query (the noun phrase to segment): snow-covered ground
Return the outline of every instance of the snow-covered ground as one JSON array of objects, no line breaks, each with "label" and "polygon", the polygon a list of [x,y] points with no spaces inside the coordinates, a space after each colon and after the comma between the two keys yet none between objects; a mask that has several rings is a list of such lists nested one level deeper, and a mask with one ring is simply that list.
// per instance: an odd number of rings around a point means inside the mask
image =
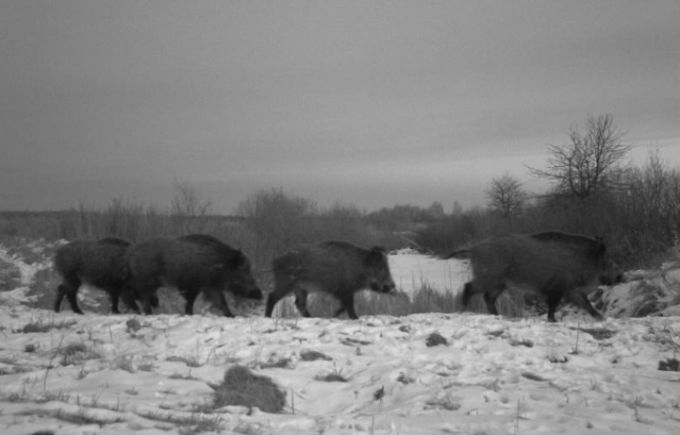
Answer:
[{"label": "snow-covered ground", "polygon": [[[0,434],[29,434],[40,430],[58,434],[193,434],[197,433],[278,434],[604,434],[680,434],[680,371],[659,371],[659,367],[680,358],[680,317],[611,318],[599,323],[585,316],[568,316],[557,324],[546,323],[545,318],[514,319],[467,313],[410,315],[405,317],[365,316],[357,321],[342,319],[268,319],[260,317],[224,318],[212,315],[74,315],[68,310],[59,314],[26,306],[20,291],[0,292]],[[214,393],[209,384],[219,383],[227,369],[237,364],[269,377],[286,393],[286,406],[280,415],[237,407],[211,408]],[[419,287],[421,280],[438,289],[454,289],[465,279],[466,267],[410,252],[390,257],[393,276],[406,292],[409,281]],[[307,351],[317,351],[326,357],[310,361],[302,358]],[[24,288],[35,274],[22,272],[18,288]],[[17,256],[5,256],[6,261],[18,262]],[[338,381],[323,380],[328,373]],[[433,339],[437,333],[447,342]]]},{"label": "snow-covered ground", "polygon": [[392,253],[388,256],[390,269],[395,283],[400,290],[408,294],[412,294],[426,285],[440,292],[457,292],[461,290],[464,284],[472,276],[468,261],[455,259],[445,260],[432,256],[421,254],[411,249],[404,249]]},{"label": "snow-covered ground", "polygon": [[[47,429],[59,434],[182,433],[205,419],[227,433],[264,434],[415,434],[468,433],[472,434],[587,433],[671,434],[680,431],[680,372],[658,371],[659,362],[676,356],[680,347],[680,318],[610,319],[604,322],[550,324],[541,319],[513,320],[469,314],[364,317],[358,321],[321,319],[278,319],[166,315],[137,318],[141,329],[129,328],[131,316],[54,314],[17,307],[0,307],[2,342],[0,351],[1,395],[0,433],[21,434]],[[238,407],[208,413],[198,412],[213,400],[209,383],[218,383],[227,368],[237,363],[271,377],[288,395],[284,414],[250,413]],[[45,332],[22,332],[23,328],[38,321],[55,327]],[[325,354],[329,360],[303,361],[300,356],[305,350]],[[436,331],[448,343],[427,347],[427,338]],[[317,379],[331,372],[343,376],[347,382],[330,382]]]}]

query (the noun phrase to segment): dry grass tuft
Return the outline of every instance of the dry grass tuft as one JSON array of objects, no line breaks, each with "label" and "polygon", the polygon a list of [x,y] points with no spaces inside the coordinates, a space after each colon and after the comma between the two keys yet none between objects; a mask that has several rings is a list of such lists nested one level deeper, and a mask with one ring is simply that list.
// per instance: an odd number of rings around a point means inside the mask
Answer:
[{"label": "dry grass tuft", "polygon": [[136,318],[131,318],[126,321],[126,327],[128,334],[132,334],[138,331],[143,327],[140,321]]},{"label": "dry grass tuft", "polygon": [[82,363],[87,360],[101,357],[96,351],[90,350],[84,343],[71,343],[58,349],[57,354],[61,356],[60,364],[63,366],[76,365]]},{"label": "dry grass tuft", "polygon": [[77,323],[77,322],[73,320],[69,321],[53,322],[43,322],[42,320],[38,320],[27,324],[22,328],[16,331],[22,333],[44,333],[49,331],[53,329],[62,329],[69,328]]},{"label": "dry grass tuft", "polygon": [[281,413],[286,403],[285,398],[286,394],[268,377],[254,374],[247,368],[239,365],[235,365],[227,370],[221,384],[210,386],[215,390],[213,408],[219,408],[230,405],[243,406],[251,408],[256,407],[265,412],[274,413]]},{"label": "dry grass tuft", "polygon": [[578,328],[583,332],[587,333],[597,340],[606,340],[616,335],[617,331],[604,328]]},{"label": "dry grass tuft", "polygon": [[309,361],[324,360],[329,361],[333,359],[329,356],[320,352],[312,350],[307,350],[300,353],[300,357],[302,361]]},{"label": "dry grass tuft", "polygon": [[426,345],[427,347],[431,347],[439,345],[448,345],[448,341],[440,334],[437,332],[433,332],[427,337],[426,341]]},{"label": "dry grass tuft", "polygon": [[314,379],[319,381],[328,382],[348,382],[347,378],[345,378],[342,374],[333,372],[325,375],[320,375],[315,377]]},{"label": "dry grass tuft", "polygon": [[676,371],[676,372],[680,371],[680,362],[678,359],[674,358],[669,358],[664,361],[659,361],[658,368],[658,370],[665,371]]}]

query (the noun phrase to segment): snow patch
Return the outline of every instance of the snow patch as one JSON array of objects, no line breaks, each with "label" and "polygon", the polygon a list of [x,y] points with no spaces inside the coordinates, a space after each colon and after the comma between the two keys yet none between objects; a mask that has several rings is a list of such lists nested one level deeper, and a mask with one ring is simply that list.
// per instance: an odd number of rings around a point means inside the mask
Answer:
[{"label": "snow patch", "polygon": [[[8,248],[0,244],[0,260],[13,265],[20,271],[20,283],[24,286],[29,286],[33,283],[35,275],[39,270],[51,267],[51,260],[44,260],[40,262],[27,263],[17,255],[10,255]],[[38,247],[32,247],[31,250],[36,251]],[[40,249],[38,253],[43,252]]]},{"label": "snow patch", "polygon": [[[458,314],[426,314],[403,317],[367,316],[356,321],[331,319],[279,319],[168,315],[146,316],[56,314],[23,306],[0,306],[3,343],[0,354],[3,388],[0,394],[0,425],[5,433],[30,433],[36,430],[59,427],[59,433],[82,433],[85,429],[105,435],[119,433],[259,433],[263,434],[352,433],[379,434],[509,433],[539,433],[582,434],[590,427],[594,433],[677,433],[680,429],[677,408],[680,398],[680,373],[658,370],[659,362],[674,358],[679,348],[680,317],[656,317],[552,324],[537,318],[515,320],[486,315]],[[283,414],[271,414],[241,406],[227,406],[211,411],[212,389],[209,385],[221,381],[227,368],[237,364],[271,378],[287,395]],[[55,327],[44,332],[21,333],[24,325],[38,321]],[[435,331],[449,343],[428,347],[427,338]],[[76,343],[83,350],[79,358],[63,358]],[[300,358],[312,349],[328,358]],[[132,331],[126,323],[137,318],[140,327]]]},{"label": "snow patch", "polygon": [[389,265],[392,276],[398,289],[411,296],[423,287],[429,287],[440,292],[457,293],[471,277],[471,269],[468,261],[455,259],[445,260],[432,256],[418,253],[410,248],[388,256]]}]

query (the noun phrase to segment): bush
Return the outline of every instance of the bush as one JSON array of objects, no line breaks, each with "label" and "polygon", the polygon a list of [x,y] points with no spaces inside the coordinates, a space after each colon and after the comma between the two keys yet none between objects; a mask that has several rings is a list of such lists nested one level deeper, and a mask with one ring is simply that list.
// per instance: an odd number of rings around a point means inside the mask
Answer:
[{"label": "bush", "polygon": [[623,268],[640,267],[656,267],[658,262],[664,261],[680,243],[680,170],[666,167],[657,155],[651,154],[647,163],[641,167],[628,167],[619,169],[610,175],[609,187],[582,199],[555,191],[536,197],[532,205],[525,207],[521,215],[505,218],[488,210],[475,209],[451,215],[442,220],[425,224],[416,231],[415,240],[423,248],[442,254],[494,235],[511,232],[526,233],[545,231],[561,231],[602,237],[613,260]]},{"label": "bush", "polygon": [[309,361],[324,360],[328,361],[332,360],[332,358],[320,352],[312,350],[308,350],[300,353],[300,357],[302,361]]},{"label": "bush", "polygon": [[221,384],[215,386],[211,385],[214,390],[214,395],[213,408],[219,408],[230,405],[243,406],[250,408],[256,407],[265,412],[274,413],[280,413],[283,409],[285,405],[285,392],[280,389],[269,377],[253,374],[248,368],[238,365],[228,368]]},{"label": "bush", "polygon": [[50,322],[43,322],[42,320],[38,320],[27,324],[15,332],[26,333],[44,333],[49,331],[53,329],[62,329],[69,328],[77,323],[77,322],[73,320],[69,321],[65,321],[57,322],[54,321]]},{"label": "bush", "polygon": [[665,371],[676,371],[676,372],[680,371],[680,362],[678,359],[674,358],[669,358],[664,361],[659,361],[658,368],[658,370]]},{"label": "bush", "polygon": [[431,347],[441,345],[448,345],[448,341],[440,334],[437,332],[433,332],[427,337],[426,341],[426,345],[427,347]]},{"label": "bush", "polygon": [[63,366],[79,364],[89,359],[99,358],[101,356],[96,352],[88,349],[86,345],[82,343],[71,343],[58,349],[57,353],[62,356],[60,363]]},{"label": "bush", "polygon": [[[256,192],[238,205],[237,213],[243,226],[239,235],[248,239],[242,239],[245,243],[240,245],[249,255],[256,269],[269,269],[272,259],[303,244],[312,243],[329,240],[340,240],[363,246],[381,245],[390,248],[401,247],[404,243],[399,244],[389,234],[375,228],[360,210],[351,205],[336,204],[325,210],[321,210],[314,201],[285,193],[282,189],[270,189]],[[233,237],[225,240],[233,240]]]}]

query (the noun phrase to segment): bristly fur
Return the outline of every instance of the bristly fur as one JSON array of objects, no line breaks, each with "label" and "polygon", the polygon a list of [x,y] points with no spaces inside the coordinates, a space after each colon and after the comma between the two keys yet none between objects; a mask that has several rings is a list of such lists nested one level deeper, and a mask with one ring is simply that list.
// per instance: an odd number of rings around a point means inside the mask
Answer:
[{"label": "bristly fur", "polygon": [[193,305],[198,294],[202,292],[221,309],[225,316],[233,317],[222,291],[229,290],[236,296],[254,299],[262,299],[262,293],[256,284],[252,274],[249,260],[241,251],[233,248],[214,237],[203,234],[194,234],[173,239],[165,238],[154,238],[137,244],[129,249],[128,257],[132,288],[144,303],[144,313],[151,314],[150,298],[160,286],[167,285],[177,288],[185,299],[185,314],[193,314]]},{"label": "bristly fur", "polygon": [[493,237],[482,241],[471,247],[449,254],[449,258],[457,256],[464,251],[471,260],[474,278],[464,286],[462,298],[463,306],[467,305],[472,295],[478,293],[483,294],[489,313],[498,314],[495,304],[496,299],[509,286],[518,286],[545,295],[548,305],[548,320],[556,321],[554,314],[558,303],[564,298],[587,310],[593,317],[601,318],[600,314],[592,307],[587,297],[587,291],[600,283],[610,272],[605,256],[606,249],[602,240],[585,236],[552,231],[527,235],[512,234]]},{"label": "bristly fur", "polygon": [[58,248],[54,258],[54,265],[55,269],[62,279],[62,283],[58,286],[54,309],[56,313],[60,311],[63,298],[66,297],[73,311],[82,314],[77,301],[77,293],[83,282],[106,291],[109,295],[112,313],[118,313],[118,301],[121,296],[128,307],[139,313],[139,309],[129,288],[129,273],[125,256],[130,243],[118,238],[108,237],[97,241],[79,240],[71,242]]},{"label": "bristly fur", "polygon": [[331,294],[341,302],[341,307],[335,314],[336,316],[346,311],[351,319],[358,319],[354,307],[354,294],[361,289],[369,289],[382,293],[388,293],[396,289],[391,275],[385,250],[380,247],[365,249],[345,242],[327,241],[311,246],[307,246],[283,255],[273,260],[273,266],[275,285],[274,291],[267,298],[266,316],[270,317],[276,303],[291,292],[295,293],[297,308],[304,317],[311,317],[307,309],[307,296],[309,291],[317,291]]}]

